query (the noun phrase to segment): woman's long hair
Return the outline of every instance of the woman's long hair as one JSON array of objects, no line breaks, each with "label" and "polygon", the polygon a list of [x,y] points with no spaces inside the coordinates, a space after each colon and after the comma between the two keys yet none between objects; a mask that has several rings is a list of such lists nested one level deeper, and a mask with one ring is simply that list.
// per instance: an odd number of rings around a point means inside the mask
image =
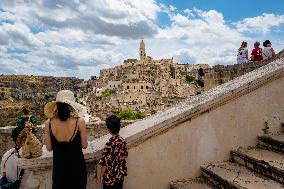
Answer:
[{"label": "woman's long hair", "polygon": [[70,116],[70,112],[71,112],[69,108],[69,105],[65,103],[57,102],[57,114],[58,118],[62,121],[66,121]]},{"label": "woman's long hair", "polygon": [[243,50],[242,49],[247,47],[247,42],[246,41],[242,41],[242,43],[239,49],[237,50],[239,51]]}]

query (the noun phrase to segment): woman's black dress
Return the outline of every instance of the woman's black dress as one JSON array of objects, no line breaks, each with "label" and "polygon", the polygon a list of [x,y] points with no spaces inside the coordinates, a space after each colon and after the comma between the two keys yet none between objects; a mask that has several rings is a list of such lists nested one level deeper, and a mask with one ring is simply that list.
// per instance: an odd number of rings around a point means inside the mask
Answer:
[{"label": "woman's black dress", "polygon": [[53,173],[52,177],[53,181],[52,185],[52,189],[86,189],[87,179],[86,166],[82,150],[81,140],[80,136],[80,132],[78,128],[78,118],[76,122],[76,127],[72,136],[69,142],[59,142],[55,137],[52,132],[51,127],[51,119],[49,125],[51,140],[53,151]]}]

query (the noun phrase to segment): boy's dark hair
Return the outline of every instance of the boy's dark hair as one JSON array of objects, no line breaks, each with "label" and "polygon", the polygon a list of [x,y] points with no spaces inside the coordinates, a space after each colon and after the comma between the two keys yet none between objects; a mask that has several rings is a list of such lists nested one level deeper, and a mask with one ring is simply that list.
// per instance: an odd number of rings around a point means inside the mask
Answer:
[{"label": "boy's dark hair", "polygon": [[15,144],[16,142],[18,137],[21,132],[24,128],[25,127],[18,127],[20,126],[17,127],[12,130],[11,137],[14,142]]},{"label": "boy's dark hair", "polygon": [[112,115],[106,118],[106,125],[108,129],[110,132],[110,133],[114,134],[118,134],[120,130],[121,125],[120,120],[117,116],[113,115]]},{"label": "boy's dark hair", "polygon": [[260,44],[257,40],[254,44],[254,46],[257,46],[257,48]]},{"label": "boy's dark hair", "polygon": [[66,121],[70,116],[70,112],[71,112],[69,108],[69,105],[65,103],[57,102],[57,114],[58,118],[62,121]]},{"label": "boy's dark hair", "polygon": [[268,44],[271,44],[270,40],[266,40],[263,42],[263,46],[266,47],[267,47]]}]

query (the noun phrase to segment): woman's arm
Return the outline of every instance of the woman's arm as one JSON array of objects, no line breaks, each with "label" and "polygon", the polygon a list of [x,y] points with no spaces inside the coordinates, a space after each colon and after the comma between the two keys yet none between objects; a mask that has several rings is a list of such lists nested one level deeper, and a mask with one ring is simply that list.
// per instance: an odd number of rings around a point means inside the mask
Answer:
[{"label": "woman's arm", "polygon": [[52,151],[53,150],[51,140],[50,134],[49,121],[51,120],[47,120],[45,123],[45,127],[44,129],[45,133],[44,137],[45,135],[45,144],[48,151]]},{"label": "woman's arm", "polygon": [[276,57],[276,54],[273,48],[269,49],[271,50],[272,56],[272,57]]},{"label": "woman's arm", "polygon": [[79,123],[79,128],[81,140],[81,144],[83,149],[86,149],[88,145],[87,137],[87,133],[86,126],[84,119],[80,118],[78,122],[79,122],[78,125]]},{"label": "woman's arm", "polygon": [[103,178],[106,168],[106,166],[102,166],[101,169],[100,178],[100,182],[103,183]]}]

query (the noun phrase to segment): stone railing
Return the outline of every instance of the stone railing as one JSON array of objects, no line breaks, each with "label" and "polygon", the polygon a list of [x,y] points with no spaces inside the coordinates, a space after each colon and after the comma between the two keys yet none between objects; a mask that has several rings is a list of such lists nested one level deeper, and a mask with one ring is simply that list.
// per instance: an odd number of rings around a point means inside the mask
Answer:
[{"label": "stone railing", "polygon": [[[14,147],[14,144],[11,138],[11,136],[12,130],[17,126],[8,126],[4,127],[0,127],[0,145],[1,143],[0,150],[0,159],[6,151],[11,148]],[[88,123],[87,126],[88,139],[91,140],[93,140],[102,136],[108,133],[107,129],[105,125],[105,122],[100,122],[102,123]],[[36,136],[41,140],[39,141],[43,141],[43,131],[44,133],[43,125],[38,125],[35,132]],[[135,121],[130,121],[124,120],[126,121],[122,121],[122,127],[123,127],[130,124],[134,122]]]},{"label": "stone railing", "polygon": [[[198,176],[200,172],[199,166],[204,163],[227,160],[231,149],[241,146],[255,145],[257,135],[261,135],[264,122],[268,120],[271,132],[279,132],[280,128],[281,116],[283,112],[284,104],[284,59],[280,59],[226,83],[207,92],[197,96],[188,101],[179,104],[174,107],[143,120],[139,121],[127,126],[121,130],[121,135],[126,139],[129,150],[129,156],[127,160],[128,172],[125,182],[125,189],[166,189],[171,181],[185,178]],[[34,186],[39,186],[40,189],[50,189],[52,181],[51,179],[52,165],[52,153],[45,153],[42,157],[34,159],[19,159],[18,166],[32,172],[32,176],[29,179],[30,184]],[[110,136],[106,135],[98,139],[91,141],[88,147],[84,152],[88,168],[88,189],[97,189],[101,187],[98,181],[98,177],[99,167],[97,163],[101,156],[104,145]]]}]

